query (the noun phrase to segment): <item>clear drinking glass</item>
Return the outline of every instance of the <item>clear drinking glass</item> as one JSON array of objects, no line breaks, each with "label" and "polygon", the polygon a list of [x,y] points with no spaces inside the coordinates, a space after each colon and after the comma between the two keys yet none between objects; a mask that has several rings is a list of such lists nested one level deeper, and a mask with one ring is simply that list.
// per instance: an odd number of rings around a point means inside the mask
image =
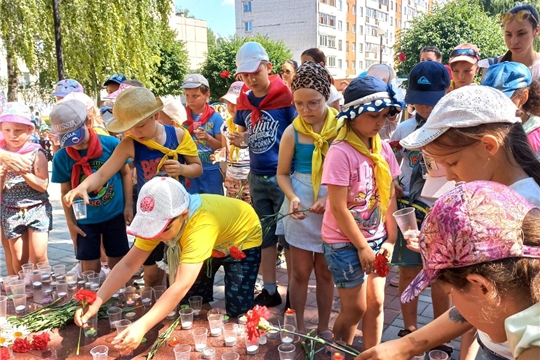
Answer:
[{"label": "clear drinking glass", "polygon": [[221,358],[223,360],[238,360],[240,359],[240,355],[238,353],[234,352],[226,352],[228,353],[224,353]]},{"label": "clear drinking glass", "polygon": [[[122,319],[124,320],[120,320],[115,323],[116,326],[117,334],[119,334],[125,330],[130,324],[131,326],[131,321],[126,319]],[[124,350],[116,345],[114,346],[119,349],[120,353],[120,357],[128,357],[132,355],[132,351],[130,350]]]},{"label": "clear drinking glass", "polygon": [[16,295],[22,294],[26,296],[26,291],[25,287],[26,285],[25,280],[15,280],[10,283],[10,287],[13,294]]},{"label": "clear drinking glass", "polygon": [[159,299],[163,294],[166,290],[166,286],[164,285],[159,285],[152,288],[153,289],[155,301],[159,300]]},{"label": "clear drinking glass", "polygon": [[237,339],[238,324],[232,323],[227,323],[223,325],[223,330],[225,345],[231,347],[236,345]]},{"label": "clear drinking glass", "polygon": [[294,360],[295,356],[295,353],[296,349],[294,345],[289,343],[290,344],[282,344],[278,346],[278,350],[280,358],[280,360]]},{"label": "clear drinking glass", "polygon": [[66,272],[65,265],[56,265],[52,267],[52,269],[57,280],[61,280],[65,278]]},{"label": "clear drinking glass", "polygon": [[446,352],[439,350],[431,350],[428,355],[430,360],[448,360],[449,358],[448,354]]},{"label": "clear drinking glass", "polygon": [[214,336],[219,336],[222,334],[223,320],[223,314],[211,314],[207,316],[209,317],[208,318],[210,330],[210,335],[216,337]]},{"label": "clear drinking glass", "polygon": [[196,327],[191,330],[191,331],[195,346],[195,350],[198,352],[201,352],[206,348],[207,344],[207,335],[208,331],[206,328],[200,327]]},{"label": "clear drinking glass", "polygon": [[181,320],[182,329],[191,329],[193,324],[193,309],[189,308],[185,308],[180,310],[180,314]]},{"label": "clear drinking glass", "polygon": [[26,294],[24,293],[22,294],[14,294],[13,297],[13,302],[16,314],[18,315],[25,314],[26,312]]},{"label": "clear drinking glass", "polygon": [[202,309],[202,296],[193,296],[188,299],[190,306],[194,311],[194,316],[199,316],[200,312]]},{"label": "clear drinking glass", "polygon": [[68,286],[69,290],[73,290],[77,288],[77,273],[75,272],[70,271],[65,274],[65,278],[68,284]]},{"label": "clear drinking glass", "polygon": [[148,307],[152,305],[152,303],[153,289],[150,287],[146,287],[141,290],[141,294],[142,304],[144,307]]},{"label": "clear drinking glass", "polygon": [[247,336],[248,335],[244,336],[247,354],[250,355],[254,355],[258,353],[259,349],[259,339],[256,339],[255,342],[250,341],[249,337]]},{"label": "clear drinking glass", "polygon": [[7,317],[7,303],[8,297],[6,296],[0,295],[0,317]]},{"label": "clear drinking glass", "polygon": [[116,327],[116,322],[121,320],[122,318],[122,309],[118,307],[110,307],[107,311],[107,313],[111,329],[115,329]]},{"label": "clear drinking glass", "polygon": [[281,338],[281,342],[284,344],[289,344],[293,342],[294,340],[294,335],[290,333],[290,331],[294,332],[295,331],[295,327],[291,325],[284,325],[283,324],[282,329],[286,331],[281,331],[280,334]]},{"label": "clear drinking glass", "polygon": [[67,296],[68,290],[68,282],[65,280],[58,280],[57,283],[56,288],[57,286],[57,296],[59,297],[63,297]]},{"label": "clear drinking glass", "polygon": [[411,207],[406,207],[408,208],[401,209],[393,213],[393,217],[394,217],[399,228],[404,236],[408,231],[412,231],[416,232],[418,231],[418,227],[415,213],[415,209]]},{"label": "clear drinking glass", "polygon": [[175,360],[190,360],[190,358],[191,346],[187,345],[176,345],[173,350],[175,356]]},{"label": "clear drinking glass", "polygon": [[79,199],[72,202],[72,206],[76,221],[77,220],[82,220],[87,218],[87,205],[83,199]]},{"label": "clear drinking glass", "polygon": [[93,358],[93,360],[107,360],[108,358],[108,353],[109,349],[108,346],[104,345],[100,345],[91,349],[90,352]]}]

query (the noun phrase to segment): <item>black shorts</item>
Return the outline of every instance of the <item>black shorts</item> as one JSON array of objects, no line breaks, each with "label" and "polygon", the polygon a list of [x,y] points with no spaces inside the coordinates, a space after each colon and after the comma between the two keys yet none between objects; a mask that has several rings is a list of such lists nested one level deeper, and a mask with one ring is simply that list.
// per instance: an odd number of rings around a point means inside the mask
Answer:
[{"label": "black shorts", "polygon": [[77,236],[77,252],[76,256],[77,260],[95,260],[101,257],[100,245],[102,237],[105,252],[108,257],[121,257],[126,255],[129,250],[125,221],[123,213],[108,220],[100,223],[90,224],[76,224],[86,235],[87,237]]},{"label": "black shorts", "polygon": [[143,265],[145,266],[156,265],[156,262],[161,261],[164,259],[165,247],[165,243],[159,241],[158,245],[153,249],[151,253],[146,260]]}]

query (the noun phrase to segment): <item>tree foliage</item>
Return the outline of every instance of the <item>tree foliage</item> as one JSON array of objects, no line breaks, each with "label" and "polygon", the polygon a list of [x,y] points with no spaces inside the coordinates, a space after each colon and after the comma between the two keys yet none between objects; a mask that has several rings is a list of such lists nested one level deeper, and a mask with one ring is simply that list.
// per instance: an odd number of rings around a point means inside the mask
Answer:
[{"label": "tree foliage", "polygon": [[[482,8],[477,0],[455,0],[442,5],[436,5],[430,13],[418,16],[411,21],[411,27],[400,32],[395,48],[396,60],[399,74],[408,74],[412,68],[419,60],[419,52],[424,46],[431,45],[438,46],[443,55],[443,63],[447,63],[449,55],[454,47],[461,43],[469,42],[475,44],[480,49],[481,57],[486,58],[503,54],[506,50],[502,28],[497,17],[489,16]],[[407,57],[406,61],[400,63],[398,57],[400,53],[404,53]]]},{"label": "tree foliage", "polygon": [[[270,61],[273,65],[273,73],[277,73],[284,62],[292,57],[291,50],[281,41],[274,41],[265,36],[259,34],[251,37],[242,37],[234,36],[227,40],[224,39],[208,50],[207,58],[202,67],[201,74],[207,78],[209,82],[211,91],[211,100],[216,101],[227,92],[230,85],[235,81],[234,76],[236,69],[236,53],[243,44],[249,41],[255,41],[260,43],[266,50],[269,56]],[[224,78],[220,75],[224,71],[228,71],[231,76]]]}]

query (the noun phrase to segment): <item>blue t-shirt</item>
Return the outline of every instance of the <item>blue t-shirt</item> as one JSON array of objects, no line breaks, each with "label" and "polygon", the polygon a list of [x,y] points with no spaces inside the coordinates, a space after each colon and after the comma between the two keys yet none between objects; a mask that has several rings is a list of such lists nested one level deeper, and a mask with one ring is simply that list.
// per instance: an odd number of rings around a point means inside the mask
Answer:
[{"label": "blue t-shirt", "polygon": [[[213,164],[212,160],[210,160],[210,156],[214,154],[214,150],[211,148],[206,140],[198,140],[196,135],[192,135],[193,140],[194,140],[197,147],[200,159],[204,170],[213,170],[221,168],[219,163]],[[216,136],[221,134],[220,130],[223,124],[223,119],[221,115],[216,111],[205,124],[201,126],[208,134],[215,138]],[[193,114],[193,121],[196,122],[200,118],[201,114],[197,115]]]},{"label": "blue t-shirt", "polygon": [[[94,224],[104,222],[124,212],[124,197],[121,173],[117,172],[99,191],[97,195],[94,193],[90,193],[90,203],[87,207],[87,218],[82,220],[77,220],[77,223],[84,224]],[[54,155],[52,167],[52,176],[51,181],[55,183],[71,183],[71,175],[75,162],[67,153],[66,149],[62,148]],[[101,143],[103,150],[101,157],[88,161],[94,173],[109,159],[119,142],[117,138],[110,136],[97,135]],[[86,177],[81,169],[81,178],[79,183],[83,181]],[[88,150],[80,150],[81,156],[85,156]]]},{"label": "blue t-shirt", "polygon": [[[237,110],[234,119],[235,124],[239,125],[246,128],[248,132],[248,143],[250,155],[250,169],[253,174],[260,175],[274,176],[277,172],[278,157],[280,141],[284,131],[293,121],[297,115],[294,105],[282,108],[269,110],[261,110],[261,118],[253,129],[251,118],[251,110]],[[256,98],[251,91],[247,95],[248,99],[253,106],[258,107],[265,97]]]},{"label": "blue t-shirt", "polygon": [[[158,174],[157,167],[164,155],[161,151],[150,148],[134,140],[133,139],[134,147],[134,155],[135,153],[133,164],[136,169],[138,189],[139,191],[146,182],[158,175],[161,176],[167,176],[166,172],[162,169]],[[176,149],[179,144],[175,128],[169,125],[164,125],[166,134],[166,140],[163,146],[169,149]],[[178,163],[184,164],[185,162],[183,155],[178,155]],[[183,176],[179,178],[180,182],[185,185]]]}]

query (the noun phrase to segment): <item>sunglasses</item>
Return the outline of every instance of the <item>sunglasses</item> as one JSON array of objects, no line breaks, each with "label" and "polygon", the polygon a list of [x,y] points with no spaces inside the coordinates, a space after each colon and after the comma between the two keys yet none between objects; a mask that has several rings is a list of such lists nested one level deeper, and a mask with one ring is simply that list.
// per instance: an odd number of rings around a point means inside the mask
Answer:
[{"label": "sunglasses", "polygon": [[501,23],[506,24],[510,22],[515,19],[521,22],[522,21],[527,20],[530,18],[534,19],[535,24],[538,24],[538,19],[528,10],[521,10],[514,14],[509,12],[502,14],[500,18]]},{"label": "sunglasses", "polygon": [[289,69],[285,70],[280,70],[279,74],[283,75],[284,74],[290,75],[291,74],[291,70],[287,70]]},{"label": "sunglasses", "polygon": [[451,59],[458,56],[466,56],[473,57],[477,59],[480,59],[480,55],[479,54],[476,50],[472,49],[454,49],[450,54],[449,58]]}]

